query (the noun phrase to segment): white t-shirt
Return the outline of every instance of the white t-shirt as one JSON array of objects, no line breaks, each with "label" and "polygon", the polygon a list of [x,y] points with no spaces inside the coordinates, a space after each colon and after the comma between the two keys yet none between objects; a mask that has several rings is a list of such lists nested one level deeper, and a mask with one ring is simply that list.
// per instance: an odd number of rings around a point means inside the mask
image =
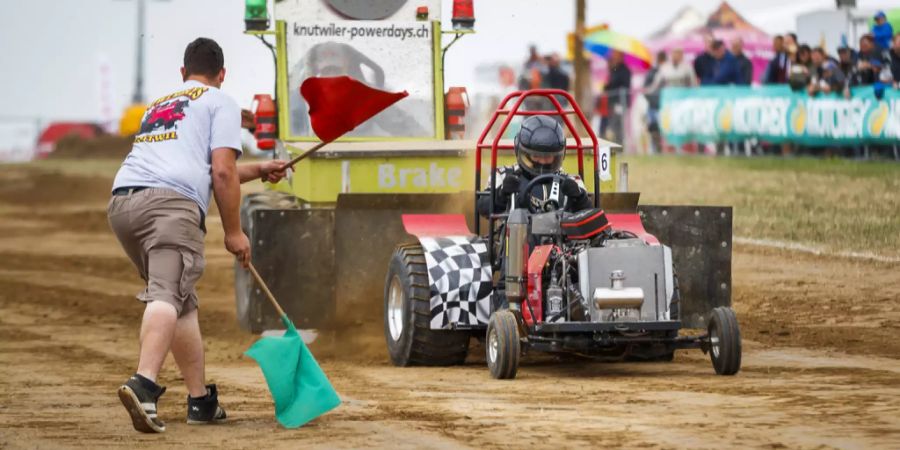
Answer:
[{"label": "white t-shirt", "polygon": [[692,65],[682,61],[677,67],[670,61],[661,65],[653,82],[647,89],[648,92],[653,92],[664,87],[690,87],[698,84]]},{"label": "white t-shirt", "polygon": [[115,178],[113,189],[124,187],[159,187],[172,189],[197,203],[205,215],[208,209],[211,191],[211,150],[219,148],[231,148],[241,154],[241,110],[235,101],[217,88],[205,85],[197,81],[189,80],[178,91],[155,100],[149,107],[142,120],[141,128],[135,138],[132,150],[124,161]]}]

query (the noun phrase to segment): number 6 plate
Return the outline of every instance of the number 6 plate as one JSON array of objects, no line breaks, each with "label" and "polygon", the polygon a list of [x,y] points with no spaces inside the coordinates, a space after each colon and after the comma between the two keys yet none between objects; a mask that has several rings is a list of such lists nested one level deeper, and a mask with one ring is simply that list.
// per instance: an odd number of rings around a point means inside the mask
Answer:
[{"label": "number 6 plate", "polygon": [[603,181],[608,181],[612,179],[611,170],[611,154],[610,147],[599,147],[599,160],[598,165],[599,175],[599,179]]}]

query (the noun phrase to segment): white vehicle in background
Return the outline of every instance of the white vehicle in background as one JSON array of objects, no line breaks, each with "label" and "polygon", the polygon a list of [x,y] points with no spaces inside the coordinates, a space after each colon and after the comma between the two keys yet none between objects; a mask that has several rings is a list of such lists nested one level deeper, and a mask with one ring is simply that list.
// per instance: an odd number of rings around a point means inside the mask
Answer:
[{"label": "white vehicle in background", "polygon": [[859,38],[870,31],[870,21],[877,11],[873,9],[855,9],[855,1],[837,1],[839,8],[835,9],[820,10],[797,15],[796,26],[798,41],[807,43],[812,47],[823,46],[829,54],[835,54],[838,48],[845,45],[855,49],[858,45]]}]

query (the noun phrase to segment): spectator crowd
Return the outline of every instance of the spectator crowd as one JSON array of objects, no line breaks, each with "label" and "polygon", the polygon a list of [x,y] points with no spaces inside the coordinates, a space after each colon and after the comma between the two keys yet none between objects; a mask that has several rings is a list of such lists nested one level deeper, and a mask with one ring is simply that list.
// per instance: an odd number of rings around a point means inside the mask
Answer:
[{"label": "spectator crowd", "polygon": [[[875,15],[871,32],[860,36],[857,49],[844,44],[836,49],[836,56],[821,46],[814,47],[798,42],[796,33],[774,36],[772,45],[774,53],[759,81],[763,85],[788,85],[793,91],[804,91],[811,96],[834,93],[850,99],[852,88],[871,86],[877,98],[881,98],[886,89],[900,88],[900,33],[895,34],[883,11]],[[656,64],[648,73],[644,83],[644,90],[648,105],[648,129],[656,148],[662,148],[658,125],[659,89],[669,86],[685,86],[750,85],[753,81],[753,70],[751,62],[743,53],[743,43],[738,39],[730,42],[730,49],[721,41],[709,36],[706,42],[706,50],[695,58],[690,69],[683,61],[681,49],[674,49],[667,54],[663,52],[658,54]],[[781,146],[782,151],[790,151],[790,146]]]},{"label": "spectator crowd", "polygon": [[[881,98],[885,90],[900,88],[900,33],[896,34],[882,11],[875,15],[871,32],[860,37],[856,49],[844,44],[831,53],[825,48],[799,42],[795,33],[774,36],[772,43],[773,55],[761,77],[756,81],[764,85],[786,85],[795,91],[802,91],[811,96],[834,93],[849,98],[853,89],[859,87],[873,87],[876,97]],[[688,63],[681,48],[659,52],[653,65],[644,77],[642,90],[647,102],[647,130],[656,149],[661,149],[663,144],[659,126],[660,92],[664,87],[720,86],[734,85],[748,86],[754,83],[753,64],[744,52],[744,43],[738,38],[726,43],[709,35],[705,38],[705,51]],[[624,142],[626,117],[632,104],[632,70],[625,64],[622,52],[611,50],[606,58],[608,76],[594,105],[594,113],[600,117],[599,136],[615,142]],[[518,83],[520,89],[547,88],[570,90],[570,77],[562,67],[558,54],[540,55],[532,45]],[[544,104],[526,105],[530,109],[540,109]],[[782,151],[790,151],[789,146],[782,146]]]}]

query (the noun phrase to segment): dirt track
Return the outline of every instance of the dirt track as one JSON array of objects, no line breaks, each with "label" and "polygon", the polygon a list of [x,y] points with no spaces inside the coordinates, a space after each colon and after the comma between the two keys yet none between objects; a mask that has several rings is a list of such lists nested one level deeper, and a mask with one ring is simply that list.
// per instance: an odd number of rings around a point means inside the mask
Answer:
[{"label": "dirt track", "polygon": [[277,427],[268,393],[257,365],[241,354],[256,338],[239,330],[234,317],[231,259],[221,246],[221,231],[215,217],[210,220],[207,252],[208,268],[201,283],[201,320],[205,336],[210,379],[220,385],[222,401],[232,418],[226,425],[192,429],[183,423],[185,391],[170,360],[161,378],[170,387],[161,404],[161,415],[170,425],[165,435],[146,436],[134,432],[113,391],[134,368],[141,307],[133,298],[141,283],[108,230],[104,213],[110,176],[58,176],[39,168],[0,168],[0,448],[33,448],[179,445],[228,448],[318,448],[601,447],[863,447],[900,448],[900,277],[897,265],[869,263],[738,246],[734,256],[735,307],[745,335],[744,367],[737,377],[715,377],[707,357],[698,352],[679,352],[674,363],[615,364],[530,358],[512,382],[491,381],[476,349],[465,367],[397,369],[387,363],[378,317],[351,338],[332,344],[326,335],[312,347],[345,402],[339,409],[297,431]]}]

